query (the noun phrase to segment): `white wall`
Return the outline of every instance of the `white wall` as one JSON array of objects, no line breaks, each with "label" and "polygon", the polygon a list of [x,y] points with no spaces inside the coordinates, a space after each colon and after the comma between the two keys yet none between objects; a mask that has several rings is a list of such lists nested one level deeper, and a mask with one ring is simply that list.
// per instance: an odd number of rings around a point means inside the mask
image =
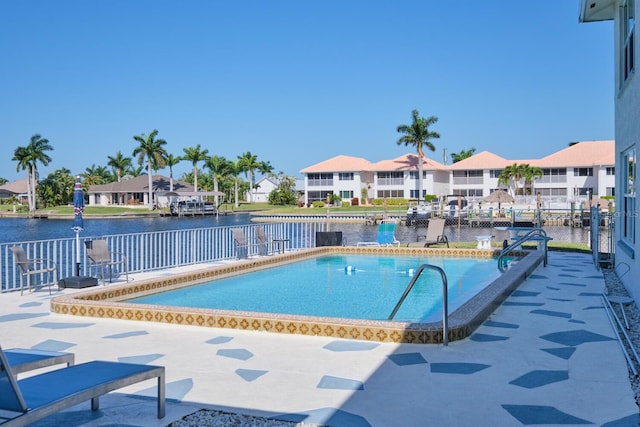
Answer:
[{"label": "white wall", "polygon": [[[619,90],[621,86],[619,65],[622,46],[620,36],[620,21],[618,15],[614,24],[615,56],[615,107],[616,173],[616,212],[620,214],[623,210],[624,190],[626,180],[622,175],[621,153],[633,145],[636,147],[636,155],[640,154],[640,79],[638,75],[640,71],[640,54],[637,19],[640,14],[640,1],[635,1],[635,14],[636,18],[634,51],[635,67],[634,73],[625,84],[623,90]],[[616,220],[616,251],[615,255],[616,267],[622,281],[635,300],[640,303],[640,259],[640,222],[637,216],[632,219],[635,223],[636,236],[635,243],[631,247],[621,241],[621,230],[622,218],[618,216]],[[640,174],[636,171],[636,178],[635,187],[637,192]],[[629,273],[623,274],[628,269],[624,265],[625,263],[630,269]],[[638,212],[638,202],[636,198],[636,212]]]}]

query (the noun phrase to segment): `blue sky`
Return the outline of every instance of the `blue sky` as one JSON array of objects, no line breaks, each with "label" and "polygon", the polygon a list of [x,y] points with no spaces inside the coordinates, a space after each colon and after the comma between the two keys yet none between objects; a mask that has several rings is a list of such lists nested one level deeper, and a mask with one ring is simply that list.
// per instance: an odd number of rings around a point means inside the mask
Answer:
[{"label": "blue sky", "polygon": [[[16,147],[27,145],[32,135],[38,132],[54,146],[49,167],[40,167],[41,177],[63,166],[75,174],[92,165],[103,165],[119,150],[130,156],[136,144],[132,136],[157,129],[169,152],[180,156],[184,147],[199,145],[213,153],[234,160],[247,150],[286,174],[298,176],[301,169],[340,154],[363,157],[373,161],[397,157],[413,149],[396,145],[398,124],[410,124],[412,110],[440,119],[431,129],[441,134],[428,156],[442,162],[444,148],[449,154],[474,147],[514,160],[543,157],[579,140],[614,139],[612,23],[578,24],[578,0],[500,1],[474,2],[352,0],[294,1],[166,1],[162,0],[44,1],[0,1],[0,177],[12,180],[25,177],[11,158]],[[173,170],[176,177],[191,170],[190,163],[183,162]]]}]

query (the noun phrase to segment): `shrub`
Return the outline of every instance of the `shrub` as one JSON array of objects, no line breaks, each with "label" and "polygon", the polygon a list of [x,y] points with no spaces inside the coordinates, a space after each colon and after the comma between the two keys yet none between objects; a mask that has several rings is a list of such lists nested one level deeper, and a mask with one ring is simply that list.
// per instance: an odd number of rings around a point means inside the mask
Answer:
[{"label": "shrub", "polygon": [[314,208],[321,208],[325,206],[325,202],[323,201],[316,200],[315,202],[314,200],[312,204]]},{"label": "shrub", "polygon": [[358,206],[359,204],[359,199],[357,197],[353,197],[355,198],[352,198],[351,203],[352,206]]}]

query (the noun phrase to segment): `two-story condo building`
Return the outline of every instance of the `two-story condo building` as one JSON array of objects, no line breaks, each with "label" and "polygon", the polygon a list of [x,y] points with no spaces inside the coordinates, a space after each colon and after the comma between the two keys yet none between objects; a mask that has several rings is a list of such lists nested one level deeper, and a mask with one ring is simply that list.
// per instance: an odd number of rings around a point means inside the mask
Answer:
[{"label": "two-story condo building", "polygon": [[[428,158],[423,161],[423,195],[430,194],[439,197],[451,194],[466,196],[471,202],[480,200],[497,189],[506,187],[498,183],[500,174],[511,164],[527,164],[541,169],[543,175],[533,182],[535,195],[540,193],[546,206],[565,207],[563,203],[582,200],[595,196],[614,195],[614,141],[586,141],[575,144],[541,159],[521,160],[508,160],[486,150],[452,165],[445,165]],[[344,200],[382,198],[418,199],[418,154],[407,154],[391,160],[384,160],[374,163],[362,158],[338,156],[301,170],[305,177],[305,203],[326,199],[328,195],[337,194]]]},{"label": "two-story condo building", "polygon": [[640,301],[640,262],[634,254],[640,254],[640,244],[636,235],[639,221],[636,194],[638,175],[636,171],[638,147],[640,140],[640,81],[635,75],[637,71],[636,62],[638,55],[637,33],[635,31],[635,17],[640,11],[640,6],[638,0],[580,0],[579,18],[581,22],[613,21],[614,45],[614,74],[615,130],[616,140],[615,145],[616,167],[616,208],[615,239],[616,249],[615,258],[616,268],[621,273],[620,277],[624,284],[636,301]]}]

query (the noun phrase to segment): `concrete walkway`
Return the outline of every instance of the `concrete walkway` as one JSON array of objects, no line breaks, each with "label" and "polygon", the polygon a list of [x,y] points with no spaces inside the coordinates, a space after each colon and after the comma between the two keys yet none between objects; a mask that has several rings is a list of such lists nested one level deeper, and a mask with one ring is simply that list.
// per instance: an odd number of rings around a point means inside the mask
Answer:
[{"label": "concrete walkway", "polygon": [[36,423],[40,426],[163,426],[203,407],[338,426],[450,426],[593,425],[638,426],[638,412],[629,383],[626,362],[601,302],[604,280],[588,255],[551,252],[549,266],[541,267],[468,339],[444,345],[401,345],[240,331],[61,316],[50,313],[48,292],[40,291],[21,297],[18,293],[0,294],[0,344],[5,349],[15,347],[74,352],[78,363],[95,359],[165,365],[167,376],[167,417],[156,420],[153,380],[102,397],[100,411],[92,412],[88,402]]}]

